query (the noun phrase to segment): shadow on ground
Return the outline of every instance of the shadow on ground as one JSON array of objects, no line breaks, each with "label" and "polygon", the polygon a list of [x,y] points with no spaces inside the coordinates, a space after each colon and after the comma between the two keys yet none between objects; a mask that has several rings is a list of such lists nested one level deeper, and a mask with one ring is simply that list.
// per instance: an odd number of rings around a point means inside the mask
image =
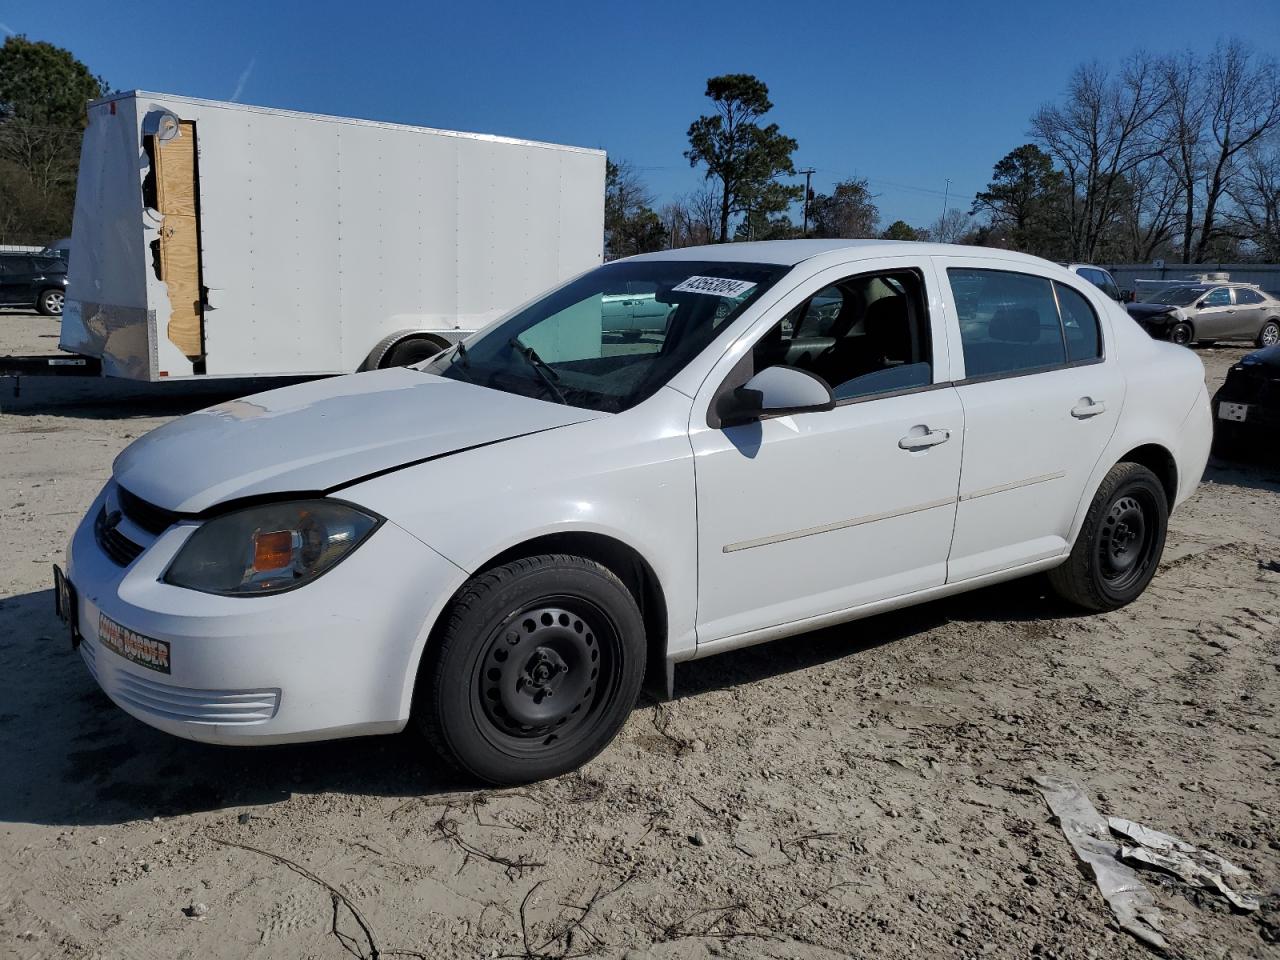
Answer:
[{"label": "shadow on ground", "polygon": [[[180,416],[224,401],[306,381],[309,377],[268,378],[233,378],[202,381],[175,381],[147,383],[107,378],[85,377],[0,377],[0,413],[9,416],[48,416],[95,420],[126,420],[131,418]],[[15,387],[20,387],[20,395],[15,396]]]},{"label": "shadow on ground", "polygon": [[[313,744],[248,748],[220,747],[187,741],[156,731],[119,710],[97,687],[53,614],[51,591],[38,591],[0,600],[0,697],[0,754],[6,758],[5,775],[0,781],[0,820],[71,826],[101,824],[273,803],[297,793],[337,793],[408,798],[475,787],[446,771],[415,733]],[[710,691],[803,670],[837,659],[856,658],[857,654],[954,620],[1038,622],[1072,613],[1044,595],[1033,578],[768,644],[683,665],[677,673],[677,698],[695,698]]]}]

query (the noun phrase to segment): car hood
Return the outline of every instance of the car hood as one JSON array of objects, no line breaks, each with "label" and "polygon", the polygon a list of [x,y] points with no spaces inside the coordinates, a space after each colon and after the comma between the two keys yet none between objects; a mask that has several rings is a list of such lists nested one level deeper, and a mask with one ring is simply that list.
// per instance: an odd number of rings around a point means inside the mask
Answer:
[{"label": "car hood", "polygon": [[113,466],[113,478],[131,493],[165,510],[196,514],[225,501],[273,494],[326,492],[366,477],[480,446],[608,415],[503,392],[402,368],[314,381],[222,403],[170,422],[134,442],[118,456]]},{"label": "car hood", "polygon": [[1131,303],[1125,306],[1130,316],[1137,318],[1148,318],[1164,314],[1173,314],[1179,309],[1173,305],[1150,303]]}]

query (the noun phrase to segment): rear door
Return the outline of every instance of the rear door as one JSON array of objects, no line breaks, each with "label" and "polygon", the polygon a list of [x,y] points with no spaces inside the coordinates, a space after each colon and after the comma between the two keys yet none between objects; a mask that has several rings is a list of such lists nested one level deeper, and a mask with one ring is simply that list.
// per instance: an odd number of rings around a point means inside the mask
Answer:
[{"label": "rear door", "polygon": [[955,386],[964,410],[965,433],[954,538],[948,563],[948,582],[962,581],[1059,555],[1067,550],[1070,531],[1084,488],[1116,426],[1125,386],[1115,363],[1106,354],[1099,315],[1104,299],[1090,284],[1048,278],[1018,264],[973,258],[936,258],[949,308],[958,321],[963,369]]},{"label": "rear door", "polygon": [[1233,336],[1254,338],[1258,333],[1264,319],[1264,309],[1265,301],[1261,294],[1254,290],[1244,287],[1232,288],[1235,299],[1237,323]]}]

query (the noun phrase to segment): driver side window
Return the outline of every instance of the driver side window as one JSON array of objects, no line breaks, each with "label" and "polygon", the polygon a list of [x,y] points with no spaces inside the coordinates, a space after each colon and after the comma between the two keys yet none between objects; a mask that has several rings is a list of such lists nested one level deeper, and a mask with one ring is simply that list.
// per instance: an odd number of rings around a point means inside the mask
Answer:
[{"label": "driver side window", "polygon": [[1210,307],[1225,306],[1231,305],[1231,296],[1229,288],[1216,288],[1205,299],[1206,305]]},{"label": "driver side window", "polygon": [[931,385],[933,379],[930,331],[922,278],[917,271],[908,270],[852,276],[814,292],[760,339],[752,352],[754,373],[776,364],[797,367],[823,379],[831,388],[837,402]]}]

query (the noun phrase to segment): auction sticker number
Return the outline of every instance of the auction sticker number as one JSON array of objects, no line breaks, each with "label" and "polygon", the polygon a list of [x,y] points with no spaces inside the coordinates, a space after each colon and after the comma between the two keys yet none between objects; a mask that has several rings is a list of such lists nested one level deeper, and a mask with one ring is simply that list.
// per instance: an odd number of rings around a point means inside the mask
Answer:
[{"label": "auction sticker number", "polygon": [[692,276],[672,288],[673,292],[682,292],[703,294],[738,299],[757,285],[755,282],[722,278],[698,276]]},{"label": "auction sticker number", "polygon": [[105,615],[100,613],[98,635],[99,643],[119,655],[137,664],[166,674],[170,674],[170,643],[147,637],[117,623]]}]

